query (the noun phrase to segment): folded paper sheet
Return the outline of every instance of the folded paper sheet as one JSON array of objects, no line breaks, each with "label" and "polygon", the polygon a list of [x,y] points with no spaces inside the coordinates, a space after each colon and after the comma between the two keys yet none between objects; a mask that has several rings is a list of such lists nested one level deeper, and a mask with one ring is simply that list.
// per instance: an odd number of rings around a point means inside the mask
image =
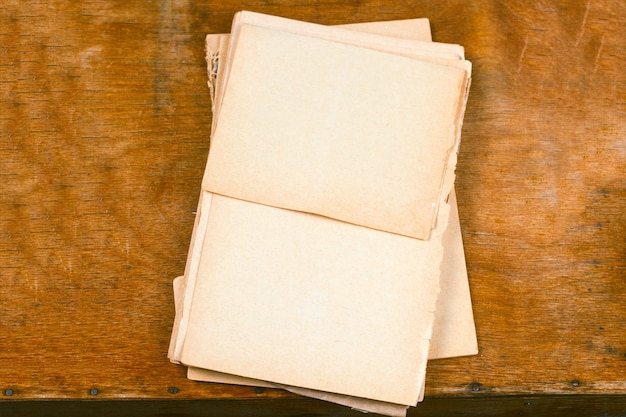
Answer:
[{"label": "folded paper sheet", "polygon": [[[465,267],[456,201],[450,200],[451,210],[449,224],[444,236],[444,253],[440,282],[441,290],[438,298],[433,329],[433,337],[430,344],[429,359],[470,355],[478,353],[469,289]],[[353,397],[340,396],[336,394],[309,390],[302,388],[277,384],[199,368],[189,367],[188,378],[200,381],[279,388],[283,388],[298,394],[333,402],[370,412],[394,416],[403,416],[406,411],[406,406]],[[177,315],[181,307],[181,285],[184,277],[179,277],[174,282]]]},{"label": "folded paper sheet", "polygon": [[[463,75],[449,96],[448,149],[439,148],[442,168],[436,172],[443,194],[435,197],[431,211],[438,221],[428,220],[437,227],[429,240],[414,239],[358,226],[332,219],[276,208],[203,192],[193,239],[202,245],[191,248],[186,277],[197,275],[197,282],[182,282],[182,303],[188,317],[177,317],[170,358],[194,365],[298,386],[413,405],[422,392],[423,376],[439,275],[437,259],[441,257],[441,241],[447,219],[448,208],[442,197],[450,191],[441,177],[445,176],[456,143],[467,71],[461,67]],[[277,43],[285,34],[243,25],[235,48],[240,59],[256,65],[258,51],[249,52],[255,43],[261,50]],[[348,357],[355,345],[363,349],[363,357],[343,362],[326,374],[317,372],[339,355]],[[223,120],[221,112],[218,129],[229,132],[237,125],[235,115]],[[406,391],[378,393],[393,386],[404,374]],[[235,81],[229,81],[229,91],[236,91],[242,77],[235,72]],[[258,186],[257,171],[242,176]],[[476,337],[473,333],[473,348],[462,348],[460,354],[474,354]],[[290,52],[283,50],[271,60],[278,63]],[[241,151],[226,147],[226,160]],[[239,98],[233,100],[236,114],[244,106]],[[266,364],[259,363],[250,351],[252,345],[256,351]],[[270,178],[268,190],[284,187]],[[345,316],[343,324],[326,319]],[[201,347],[210,342],[211,352],[207,355]],[[388,350],[381,349],[383,339],[393,347]],[[193,295],[193,312],[185,298]],[[220,168],[213,172],[219,179],[225,172]],[[386,154],[374,145],[373,149],[383,158]],[[234,320],[210,320],[225,315]],[[352,257],[337,258],[338,253],[349,253]],[[303,45],[300,36],[291,47]],[[406,336],[406,328],[417,330],[414,334]],[[222,135],[222,141],[231,142],[227,133]],[[335,52],[341,55],[346,51],[343,46]],[[232,194],[230,184],[222,192]],[[244,200],[254,200],[258,197],[246,195]],[[395,279],[381,280],[388,273]],[[280,359],[286,357],[291,363],[283,364]],[[406,297],[421,291],[420,297]],[[302,343],[293,343],[299,334]],[[259,320],[267,327],[259,330]],[[285,143],[277,142],[271,151]],[[292,376],[300,372],[305,379]],[[232,265],[243,258],[244,264]],[[332,147],[325,152],[335,155]],[[228,93],[223,104],[229,104]],[[270,164],[276,153],[270,153]],[[269,149],[261,149],[262,157]],[[346,120],[343,113],[337,120]],[[322,147],[335,144],[327,141]],[[318,123],[308,129],[320,128]],[[374,326],[364,326],[362,320]],[[226,334],[236,328],[236,334]]]},{"label": "folded paper sheet", "polygon": [[[476,337],[464,259],[456,202],[452,200],[449,224],[444,237],[444,257],[442,263],[442,274],[440,280],[441,289],[438,299],[429,354],[429,359],[477,354]],[[298,394],[346,405],[361,410],[393,416],[403,416],[406,412],[406,406],[354,397],[347,397],[331,393],[309,390],[302,388],[275,384],[264,381],[192,367],[188,371],[188,378],[200,381],[279,388],[283,388]],[[182,294],[181,287],[184,277],[178,277],[174,282],[174,289],[177,315],[182,307]]]},{"label": "folded paper sheet", "polygon": [[[442,196],[442,180],[450,152],[456,152],[456,118],[467,73],[462,69],[315,38],[242,24],[217,126],[213,136],[203,187],[215,193],[277,207],[309,212],[367,227],[422,239],[428,239]],[[272,97],[260,105],[259,97]],[[246,114],[246,123],[241,122],[241,114]]]},{"label": "folded paper sheet", "polygon": [[[436,239],[424,241],[362,227],[330,219],[214,195],[200,266],[201,274],[196,285],[181,362],[192,366],[307,388],[409,405],[416,405],[424,375],[438,287],[439,266],[442,253],[440,230],[434,232]],[[439,221],[443,227],[447,221],[447,205],[443,205]]]},{"label": "folded paper sheet", "polygon": [[[338,28],[332,28],[265,15],[244,12],[236,15],[233,24],[233,28],[246,24],[275,29],[279,29],[289,33],[302,33],[352,45],[365,46],[379,50],[388,50],[401,55],[420,58],[426,57],[431,60],[444,60],[446,65],[464,69],[469,74],[469,63],[460,60],[463,55],[462,48],[456,45],[436,44],[411,40],[400,42],[391,40],[386,36],[363,34],[356,34],[352,31]],[[183,298],[184,306],[181,316],[176,322],[174,327],[173,342],[169,355],[174,361],[178,361],[180,357],[180,351],[186,332],[186,326],[201,252],[199,247],[195,244],[198,239],[202,239],[207,223],[211,194],[203,193],[200,198],[196,220],[187,264],[185,272],[186,280],[184,286],[185,297]],[[220,41],[226,52],[222,54],[220,69],[220,80],[215,98],[216,108],[220,105],[225,87],[228,83],[230,60],[234,48],[230,48],[224,41],[226,37],[221,37]],[[446,175],[443,179],[444,187],[450,188],[453,181],[453,169],[447,169]],[[462,117],[458,117],[457,142],[459,135]],[[448,165],[455,165],[455,155],[451,155]],[[238,37],[236,31],[231,38],[231,42]],[[218,118],[219,112],[214,117],[214,127]],[[466,91],[460,93],[465,96]],[[463,113],[461,108],[458,113]]]}]

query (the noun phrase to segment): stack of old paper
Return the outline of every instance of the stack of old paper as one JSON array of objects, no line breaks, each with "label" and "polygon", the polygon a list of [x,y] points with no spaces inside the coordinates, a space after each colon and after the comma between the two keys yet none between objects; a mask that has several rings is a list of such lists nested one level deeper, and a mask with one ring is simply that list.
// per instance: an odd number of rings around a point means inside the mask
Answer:
[{"label": "stack of old paper", "polygon": [[363,410],[400,416],[423,398],[427,359],[476,354],[477,347],[456,204],[453,193],[454,171],[471,70],[460,46],[431,43],[427,19],[330,27],[248,12],[236,14],[230,35],[207,36],[210,87],[214,105],[211,144],[184,277],[175,279],[176,316],[168,356],[174,362],[189,366],[188,376],[193,380],[278,387]]}]

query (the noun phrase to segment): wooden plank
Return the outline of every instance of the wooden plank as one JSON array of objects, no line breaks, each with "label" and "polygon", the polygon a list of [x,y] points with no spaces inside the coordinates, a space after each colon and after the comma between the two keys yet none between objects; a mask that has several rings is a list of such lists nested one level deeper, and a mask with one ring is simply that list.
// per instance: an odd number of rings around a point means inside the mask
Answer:
[{"label": "wooden plank", "polygon": [[173,316],[171,280],[183,271],[208,145],[210,117],[203,46],[204,34],[228,31],[234,11],[246,9],[328,24],[429,16],[435,40],[463,44],[474,67],[474,79],[464,127],[458,170],[457,192],[480,347],[479,356],[435,361],[429,365],[425,396],[493,398],[498,395],[583,394],[626,394],[626,303],[626,136],[625,9],[622,1],[567,3],[535,1],[517,5],[488,2],[397,2],[386,0],[262,3],[209,1],[115,2],[107,0],[61,3],[10,0],[0,3],[0,384],[2,400],[57,399],[200,399],[282,399],[287,404],[296,397],[281,391],[188,382],[183,368],[169,363],[165,357]]},{"label": "wooden plank", "polygon": [[[208,417],[228,415],[234,417],[281,417],[294,416],[321,417],[325,416],[342,417],[358,417],[364,414],[339,405],[303,398],[274,400],[261,399],[229,400],[138,401],[134,400],[94,401],[8,401],[0,402],[0,414],[5,415],[36,415],[42,417],[69,417],[89,415],[124,417]],[[512,396],[492,397],[477,401],[473,398],[428,398],[416,408],[409,409],[408,417],[438,417],[442,416],[479,417],[487,415],[495,417],[507,417],[513,415],[540,417],[569,417],[573,415],[581,417],[612,416],[623,416],[626,409],[626,397],[605,395],[543,395],[541,396]],[[379,414],[367,414],[375,417]]]}]

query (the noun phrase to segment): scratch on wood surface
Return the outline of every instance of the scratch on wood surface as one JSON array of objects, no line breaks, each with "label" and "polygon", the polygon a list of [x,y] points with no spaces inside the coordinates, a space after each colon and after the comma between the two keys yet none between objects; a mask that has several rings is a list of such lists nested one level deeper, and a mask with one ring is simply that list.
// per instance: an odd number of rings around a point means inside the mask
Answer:
[{"label": "scratch on wood surface", "polygon": [[586,5],[585,10],[580,28],[576,38],[575,46],[576,48],[579,44],[581,39],[584,33],[584,27],[585,27],[589,11],[590,1],[590,0],[586,3]]},{"label": "scratch on wood surface", "polygon": [[598,68],[598,64],[600,56],[602,52],[604,44],[604,38],[605,40],[604,34],[601,38],[597,53],[594,61],[594,65],[592,74],[595,74]]},{"label": "scratch on wood surface", "polygon": [[521,71],[522,65],[522,61],[525,55],[527,47],[528,41],[528,35],[526,35],[525,38],[524,43],[520,56],[518,60],[518,65],[516,73],[518,73]]}]

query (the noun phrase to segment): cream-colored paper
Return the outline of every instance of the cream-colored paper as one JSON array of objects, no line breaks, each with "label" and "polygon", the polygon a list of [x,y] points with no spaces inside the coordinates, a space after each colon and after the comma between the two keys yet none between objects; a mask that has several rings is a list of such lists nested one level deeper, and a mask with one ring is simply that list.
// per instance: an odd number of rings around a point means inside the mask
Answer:
[{"label": "cream-colored paper", "polygon": [[189,249],[184,275],[185,279],[181,283],[181,308],[179,314],[176,314],[173,327],[168,350],[168,358],[174,363],[179,363],[185,336],[187,332],[187,327],[192,298],[198,273],[199,263],[201,256],[202,244],[206,231],[212,198],[212,194],[201,190],[199,201],[196,211],[196,216]]},{"label": "cream-colored paper", "polygon": [[[353,24],[339,25],[335,26],[356,31],[395,37],[395,38],[408,39],[416,41],[431,42],[432,40],[429,22],[427,18],[419,18],[415,19],[409,19],[389,21],[372,22]],[[230,34],[211,34],[206,36],[206,44],[208,71],[208,85],[212,101],[212,107],[215,111],[216,101],[216,84],[219,56],[223,57],[222,61],[224,64],[227,60],[228,47],[227,46]],[[459,57],[460,49],[456,47],[456,50],[451,54],[455,59]],[[280,23],[278,27],[284,27]],[[282,19],[278,22],[284,22]]]},{"label": "cream-colored paper", "polygon": [[[435,314],[435,322],[437,327],[434,331],[428,358],[467,355],[476,353],[476,336],[470,334],[474,328],[469,290],[467,283],[460,230],[455,201],[451,201],[452,208],[450,222],[445,236],[453,236],[458,239],[443,238],[449,243],[444,248],[443,264],[449,266],[442,268],[441,289],[438,300],[438,306],[449,300],[444,311],[439,307]],[[365,411],[400,417],[406,414],[406,406],[353,397],[289,386],[282,386],[263,381],[202,369],[190,367],[188,371],[188,378],[200,381],[268,387],[280,387],[299,394],[344,405]],[[428,19],[411,19],[400,21],[364,23],[344,26],[348,28],[419,40],[431,40]],[[226,35],[207,35],[206,42],[207,57],[210,81],[209,86],[214,103],[214,91],[217,75],[215,69],[220,55],[225,56]],[[174,280],[175,294],[179,294],[182,276]],[[445,335],[450,335],[445,344],[438,341]],[[177,314],[181,304],[177,295]],[[450,289],[455,289],[451,293],[454,297],[446,296]],[[467,337],[461,338],[451,336],[460,334]]]},{"label": "cream-colored paper", "polygon": [[340,25],[334,26],[354,31],[387,36],[395,38],[407,39],[415,41],[428,42],[432,42],[429,19],[425,18],[418,18],[414,19],[408,19],[388,21],[383,21],[349,24]]},{"label": "cream-colored paper", "polygon": [[[442,181],[450,154],[456,151],[456,120],[467,75],[465,71],[448,66],[318,39],[242,24],[217,127],[213,136],[203,186],[209,191],[228,196],[278,207],[313,213],[372,228],[422,239],[428,239],[442,194]],[[257,97],[271,97],[260,106]],[[241,120],[241,113],[247,116],[244,124]],[[280,62],[290,56],[289,62]]]},{"label": "cream-colored paper", "polygon": [[[460,225],[455,193],[452,193],[449,202],[451,209],[447,227],[443,239],[443,255],[440,280],[440,291],[438,297],[428,359],[438,359],[477,354],[478,350],[469,286],[465,264]],[[189,378],[200,381],[259,386],[276,386],[268,382],[239,377],[235,375],[224,375],[214,371],[194,368],[190,368]],[[174,289],[176,313],[179,316],[182,303],[184,276],[174,279]]]},{"label": "cream-colored paper", "polygon": [[[190,367],[188,370],[188,378],[193,380],[205,382],[212,382],[230,384],[277,388],[278,386],[269,382],[242,377],[199,368]],[[175,313],[178,317],[181,313],[183,303],[184,289],[183,285],[185,281],[183,276],[179,276],[173,280],[173,289],[175,304]]]},{"label": "cream-colored paper", "polygon": [[[458,149],[458,144],[460,140],[460,133],[470,80],[471,64],[464,60],[464,49],[459,45],[435,43],[409,39],[400,39],[389,36],[381,36],[375,33],[357,33],[344,27],[331,27],[263,14],[244,11],[236,14],[233,20],[232,33],[229,44],[226,50],[226,63],[219,68],[223,79],[219,86],[217,97],[219,105],[228,82],[231,62],[235,51],[238,38],[239,30],[243,25],[249,25],[319,38],[348,45],[370,48],[376,50],[454,67],[465,71],[467,79],[466,84],[460,93],[458,112],[456,119],[454,149]],[[450,190],[454,181],[454,167],[456,163],[456,153],[452,153],[444,170],[441,190]]]},{"label": "cream-colored paper", "polygon": [[199,217],[200,217],[200,216],[199,215]]},{"label": "cream-colored paper", "polygon": [[[220,197],[214,194],[203,253],[213,255],[201,259],[200,269],[207,279],[198,278],[187,335],[181,361],[190,365],[309,388],[411,405],[417,402],[422,385],[438,280],[441,238],[448,216],[438,220],[438,239],[422,241],[360,227],[316,216],[310,216]],[[314,325],[311,333],[319,343],[313,351],[314,341],[301,337],[303,322],[297,316],[285,324],[273,326],[308,305],[313,309],[329,310],[320,321],[305,324]],[[309,268],[299,273],[307,281],[321,280],[316,287],[305,286],[299,281],[284,281],[285,293],[280,292],[281,281],[309,263]],[[404,316],[415,318],[415,333],[402,331],[389,324]],[[328,367],[330,358],[349,357],[351,373],[336,372],[343,366]],[[276,342],[273,346],[260,345],[258,354],[264,361],[260,363],[246,350],[258,339]],[[403,293],[411,302],[404,304],[386,300],[376,309],[379,294],[394,295],[401,301]],[[301,258],[292,250],[299,247],[297,238],[307,242],[300,248],[313,248],[313,258]],[[356,283],[373,278],[363,286],[373,292],[363,291],[361,300],[354,292]],[[244,319],[262,319],[266,314],[262,328]],[[211,352],[207,356],[201,348],[213,340]],[[388,351],[382,346],[405,349],[404,353]],[[393,242],[403,242],[407,247],[397,246],[388,252]],[[340,316],[343,321],[327,322],[326,314],[332,319]],[[343,344],[334,346],[330,341],[343,338]],[[224,122],[224,110],[220,108],[220,125]],[[417,306],[430,303],[430,307],[421,311]],[[264,292],[263,281],[268,281],[269,292]],[[306,301],[317,294],[326,298]],[[246,310],[243,305],[244,300],[252,301]],[[353,236],[348,231],[370,234]],[[256,251],[248,251],[243,247],[249,244]],[[242,32],[238,41],[246,40],[246,34]],[[358,246],[368,242],[368,236],[375,244]],[[400,381],[401,388],[389,389]],[[252,29],[258,37],[262,30]],[[330,255],[343,254],[339,260]],[[378,327],[370,325],[378,318]],[[375,283],[383,285],[386,290],[376,287]],[[369,325],[361,328],[364,318]],[[375,346],[373,350],[365,349],[366,345]],[[229,320],[231,316],[237,317],[234,323]],[[253,296],[245,290],[253,288]],[[390,281],[380,280],[381,274]],[[346,277],[333,280],[327,277]],[[339,233],[334,241],[332,233]],[[418,288],[426,291],[420,295]],[[309,355],[304,354],[308,346]]]},{"label": "cream-colored paper", "polygon": [[214,195],[189,322],[181,362],[187,365],[289,385],[407,405],[416,405],[423,381],[438,287],[439,267],[442,254],[441,237],[447,222],[447,204],[443,204],[433,238],[426,241],[378,231],[314,215],[300,213]]},{"label": "cream-colored paper", "polygon": [[[216,105],[219,105],[227,85],[231,62],[235,47],[231,48],[230,44],[236,44],[238,33],[236,29],[245,24],[292,33],[310,36],[354,46],[358,46],[414,58],[426,58],[431,61],[438,62],[464,69],[469,75],[471,66],[464,58],[464,50],[460,45],[433,43],[426,39],[397,39],[405,36],[382,36],[380,27],[375,34],[364,31],[357,33],[346,26],[342,27],[333,26],[331,27],[258,13],[243,11],[235,15],[232,27],[233,31],[227,44],[223,45],[222,64],[219,68],[222,81],[217,88],[216,97]],[[418,33],[422,29],[415,29]]]},{"label": "cream-colored paper", "polygon": [[471,298],[463,247],[456,195],[452,192],[449,199],[450,208],[450,216],[447,229],[443,238],[444,254],[441,267],[440,286],[440,292],[437,301],[433,331],[429,354],[429,359],[437,359],[478,354],[477,337],[473,315]]},{"label": "cream-colored paper", "polygon": [[[442,264],[441,289],[438,300],[434,334],[428,359],[433,359],[476,354],[477,350],[476,338],[462,242],[456,199],[453,192],[450,197],[451,211],[448,229],[445,233],[444,242],[444,256]],[[384,34],[401,38],[425,41],[430,41],[431,37],[428,19],[409,19],[403,20],[343,25],[341,27],[367,32]],[[225,56],[228,39],[229,35],[217,34],[206,36],[206,46],[209,75],[212,80],[213,88],[216,82],[216,74],[212,69],[216,68],[219,56]]]},{"label": "cream-colored paper", "polygon": [[[380,51],[392,53],[411,58],[424,59],[428,61],[454,67],[465,71],[467,79],[465,87],[460,92],[460,104],[456,120],[454,149],[458,149],[462,121],[469,88],[469,82],[471,70],[471,64],[463,59],[464,55],[463,48],[458,45],[427,42],[426,40],[400,39],[389,36],[379,36],[382,28],[378,27],[375,33],[358,33],[345,27],[328,27],[316,24],[262,14],[244,11],[236,14],[233,20],[233,33],[223,55],[226,59],[220,67],[221,79],[216,96],[216,105],[220,104],[225,89],[228,83],[231,62],[236,46],[239,30],[243,25],[249,25],[309,36],[355,46],[365,47]],[[441,189],[451,189],[454,179],[454,167],[456,163],[456,154],[452,153],[444,170]],[[408,22],[399,21],[402,25],[407,26]],[[380,21],[377,25],[385,23]]]},{"label": "cream-colored paper", "polygon": [[[449,224],[444,236],[444,253],[440,283],[441,288],[437,303],[433,328],[433,337],[430,344],[429,359],[447,357],[469,355],[477,353],[476,337],[462,246],[458,215],[453,192],[450,201],[451,208]],[[406,406],[325,392],[290,386],[283,386],[259,380],[202,369],[190,367],[188,371],[188,378],[193,380],[286,389],[297,394],[337,403],[365,411],[400,417],[406,415]],[[174,279],[174,289],[177,315],[182,304],[180,299],[183,276]]]},{"label": "cream-colored paper", "polygon": [[[458,215],[454,193],[450,200],[451,209],[449,223],[444,236],[444,252],[440,282],[440,293],[438,299],[429,354],[429,359],[477,354],[476,336],[462,244]],[[407,406],[379,402],[360,398],[341,396],[336,394],[310,390],[298,387],[282,386],[264,381],[202,369],[190,367],[188,371],[188,378],[199,381],[278,388],[283,388],[298,394],[333,402],[370,412],[379,413],[391,416],[404,416]],[[184,277],[178,277],[174,282],[177,315],[182,304],[180,299],[181,291],[180,286]]]},{"label": "cream-colored paper", "polygon": [[[351,407],[362,411],[382,414],[394,417],[404,417],[406,414],[407,406],[342,395],[296,387],[270,383],[265,381],[242,377],[199,368],[188,367],[188,378],[196,381],[255,386],[271,388],[281,388],[297,394],[335,403]],[[182,289],[181,287],[184,277],[181,276],[174,279],[173,284],[175,299],[175,304],[176,314],[180,314]]]},{"label": "cream-colored paper", "polygon": [[[397,42],[390,41],[388,37],[373,35],[363,38],[362,34],[356,34],[352,31],[334,27],[330,28],[308,23],[250,12],[242,12],[235,15],[233,23],[233,29],[243,24],[253,24],[257,26],[282,30],[294,33],[304,33],[352,45],[358,45],[379,50],[387,48],[395,53],[413,58],[424,57],[435,60],[439,59],[454,67],[463,69],[469,76],[470,66],[468,62],[460,60],[463,56],[463,49],[457,45],[435,44],[436,48],[428,42],[422,42],[415,46],[415,41]],[[200,251],[196,244],[196,236],[203,236],[207,221],[211,195],[210,193],[201,193],[197,211],[196,225],[190,246],[188,260],[185,271],[186,281],[184,287],[183,310],[175,323],[168,357],[174,362],[179,362],[184,339],[187,327],[188,315],[199,263]],[[219,65],[220,81],[217,86],[214,104],[218,110],[228,80],[230,64],[230,57],[235,49],[229,46],[238,34],[234,33],[229,44],[223,36],[217,39],[221,57],[221,65]],[[442,188],[451,188],[453,181],[453,169],[447,169]],[[460,124],[461,116],[457,124],[457,148],[460,135]],[[453,167],[456,161],[454,153],[447,164]],[[215,128],[219,113],[214,113],[213,122]],[[460,92],[464,99],[467,92]],[[462,116],[462,108],[458,112]]]}]

